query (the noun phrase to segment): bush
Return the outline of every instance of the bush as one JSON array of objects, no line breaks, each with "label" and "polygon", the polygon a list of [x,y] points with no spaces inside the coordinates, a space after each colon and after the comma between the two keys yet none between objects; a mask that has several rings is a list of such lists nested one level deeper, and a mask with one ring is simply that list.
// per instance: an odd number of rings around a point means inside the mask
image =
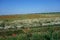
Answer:
[{"label": "bush", "polygon": [[15,37],[10,37],[5,40],[17,40],[17,38]]},{"label": "bush", "polygon": [[27,38],[26,34],[19,34],[21,35],[17,36],[17,40],[28,40],[28,36]]}]

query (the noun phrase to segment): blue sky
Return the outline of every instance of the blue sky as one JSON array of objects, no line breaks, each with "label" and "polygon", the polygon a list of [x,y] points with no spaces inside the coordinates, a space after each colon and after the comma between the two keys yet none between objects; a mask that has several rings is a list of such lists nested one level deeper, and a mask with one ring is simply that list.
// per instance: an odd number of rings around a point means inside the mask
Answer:
[{"label": "blue sky", "polygon": [[37,13],[50,12],[60,12],[60,0],[0,0],[0,15],[13,14],[19,14],[32,13]]}]

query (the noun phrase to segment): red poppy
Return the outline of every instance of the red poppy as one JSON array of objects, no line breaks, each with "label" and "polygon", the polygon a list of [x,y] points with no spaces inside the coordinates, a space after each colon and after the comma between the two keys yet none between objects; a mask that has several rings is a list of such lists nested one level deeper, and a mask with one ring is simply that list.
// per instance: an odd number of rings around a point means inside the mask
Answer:
[{"label": "red poppy", "polygon": [[17,34],[13,33],[12,36],[15,37],[16,35]]}]

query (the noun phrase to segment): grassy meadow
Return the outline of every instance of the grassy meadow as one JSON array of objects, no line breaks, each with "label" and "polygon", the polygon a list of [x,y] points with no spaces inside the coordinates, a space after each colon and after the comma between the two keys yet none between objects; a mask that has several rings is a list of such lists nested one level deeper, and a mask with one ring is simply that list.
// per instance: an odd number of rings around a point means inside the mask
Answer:
[{"label": "grassy meadow", "polygon": [[41,13],[29,14],[21,14],[17,15],[19,14],[15,15],[1,15],[0,18],[0,40],[60,40],[60,12],[55,12],[57,13],[43,13],[39,14]]}]

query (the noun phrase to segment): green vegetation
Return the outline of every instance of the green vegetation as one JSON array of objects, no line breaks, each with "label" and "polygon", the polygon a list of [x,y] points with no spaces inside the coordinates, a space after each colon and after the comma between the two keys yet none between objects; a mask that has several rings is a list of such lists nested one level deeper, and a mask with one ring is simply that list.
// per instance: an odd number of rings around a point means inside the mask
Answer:
[{"label": "green vegetation", "polygon": [[[59,19],[58,19],[58,21],[57,21],[54,19],[55,18],[57,17],[57,18],[60,18],[60,12],[56,12],[55,14],[53,13],[53,14],[52,13],[50,14],[50,13],[47,13],[45,14],[43,13],[43,14],[40,14],[39,13],[38,14],[36,13],[36,14],[25,14],[25,15],[22,15],[22,14],[21,15],[7,15],[7,16],[0,16],[0,20],[4,21],[0,23],[0,28],[2,28],[2,29],[0,29],[0,40],[60,40],[60,24],[54,24],[54,25],[43,25],[43,24],[46,24],[46,23],[49,24],[49,23],[54,23],[55,20],[55,23],[57,23],[60,22]],[[37,21],[33,21],[32,24],[24,23],[23,22],[19,22],[22,19],[24,20],[24,19],[34,19],[34,18],[37,18],[38,19],[38,18],[52,18],[52,20],[49,19],[49,20],[44,20],[44,19],[41,19],[45,21],[40,21],[40,20],[37,22]],[[21,27],[20,28],[17,27],[17,24],[19,27],[20,25],[24,25]],[[19,20],[18,22],[14,22],[14,20]],[[6,28],[6,29],[4,29],[5,27],[10,27],[10,28]],[[38,23],[40,26],[37,25]],[[30,25],[32,25],[31,28]],[[34,26],[34,25],[37,25],[37,26]],[[27,27],[26,25],[28,25]],[[33,24],[35,24],[33,25]],[[57,14],[58,13],[58,14]],[[49,20],[50,20],[50,21]],[[28,21],[27,21],[28,22]]]},{"label": "green vegetation", "polygon": [[[41,27],[37,28],[30,28],[30,30],[27,29],[29,28],[24,29],[26,28],[22,28],[22,30],[14,31],[10,31],[6,32],[4,36],[0,37],[0,40],[60,40],[60,31],[60,27]],[[11,35],[13,34],[16,34],[16,36]],[[25,30],[26,32],[27,33],[24,32]],[[57,30],[58,28],[59,30]],[[56,28],[57,28],[57,29],[56,30]],[[23,30],[24,30],[24,31],[23,32]],[[39,30],[40,30],[40,31],[39,32]],[[2,33],[2,35],[3,35],[3,34]]]}]

